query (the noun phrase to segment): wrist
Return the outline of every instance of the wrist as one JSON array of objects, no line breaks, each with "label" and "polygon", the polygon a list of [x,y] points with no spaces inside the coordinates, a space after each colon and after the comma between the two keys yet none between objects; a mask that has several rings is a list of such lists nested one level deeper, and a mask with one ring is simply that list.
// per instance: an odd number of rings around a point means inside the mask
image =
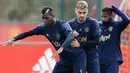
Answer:
[{"label": "wrist", "polygon": [[14,42],[15,40],[16,42],[15,38],[10,39]]}]

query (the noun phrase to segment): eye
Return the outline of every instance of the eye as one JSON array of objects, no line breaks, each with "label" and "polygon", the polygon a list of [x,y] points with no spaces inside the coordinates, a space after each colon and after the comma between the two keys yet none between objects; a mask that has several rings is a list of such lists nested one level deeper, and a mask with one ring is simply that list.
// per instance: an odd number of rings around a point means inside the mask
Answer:
[{"label": "eye", "polygon": [[86,12],[77,12],[80,14],[86,14]]},{"label": "eye", "polygon": [[83,12],[83,14],[86,14],[86,12]]},{"label": "eye", "polygon": [[82,12],[77,12],[80,14],[82,14]]},{"label": "eye", "polygon": [[49,19],[49,17],[44,17],[41,19]]},{"label": "eye", "polygon": [[101,17],[106,18],[107,16],[102,15]]}]

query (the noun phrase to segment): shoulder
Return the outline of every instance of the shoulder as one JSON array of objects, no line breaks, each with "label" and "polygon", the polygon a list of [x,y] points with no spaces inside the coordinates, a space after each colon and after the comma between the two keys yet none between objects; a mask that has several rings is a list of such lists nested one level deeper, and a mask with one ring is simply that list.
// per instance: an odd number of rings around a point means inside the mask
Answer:
[{"label": "shoulder", "polygon": [[77,24],[77,18],[74,18],[70,20],[69,19],[68,23],[71,27],[76,26],[73,24]]},{"label": "shoulder", "polygon": [[36,27],[40,28],[44,28],[46,26],[44,25],[46,24],[42,23],[36,26]]},{"label": "shoulder", "polygon": [[89,25],[93,27],[98,26],[99,26],[97,20],[93,18],[89,17],[87,19],[87,23],[89,23]]},{"label": "shoulder", "polygon": [[37,29],[39,30],[44,28],[45,26],[45,24],[43,23],[38,25],[34,28]]},{"label": "shoulder", "polygon": [[56,20],[56,25],[58,25],[58,27],[61,27],[59,28],[64,27],[69,27],[70,26],[67,21],[63,20]]},{"label": "shoulder", "polygon": [[93,18],[89,17],[88,17],[86,21],[89,25],[93,27],[98,26],[99,26],[97,20]]},{"label": "shoulder", "polygon": [[57,18],[56,23],[57,24],[63,24],[67,22],[68,21],[62,20],[58,20]]},{"label": "shoulder", "polygon": [[39,24],[38,23],[37,27],[44,27],[46,25],[43,23]]},{"label": "shoulder", "polygon": [[98,24],[100,28],[105,26],[104,25],[102,22],[103,21],[98,21]]},{"label": "shoulder", "polygon": [[101,25],[103,24],[102,21],[98,21],[98,24]]},{"label": "shoulder", "polygon": [[97,24],[97,20],[93,18],[89,17],[86,19],[90,22],[95,23],[96,22]]},{"label": "shoulder", "polygon": [[76,18],[74,18],[70,20],[69,19],[68,23],[71,24],[75,22],[76,20]]},{"label": "shoulder", "polygon": [[68,22],[64,20],[56,20],[56,25],[63,26],[64,24],[68,24]]}]

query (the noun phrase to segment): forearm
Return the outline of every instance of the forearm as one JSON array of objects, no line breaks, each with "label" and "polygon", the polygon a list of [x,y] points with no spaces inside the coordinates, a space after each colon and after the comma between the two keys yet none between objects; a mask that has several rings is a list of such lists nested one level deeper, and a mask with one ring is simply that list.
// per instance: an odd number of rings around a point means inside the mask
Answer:
[{"label": "forearm", "polygon": [[74,39],[74,36],[72,31],[68,36],[64,42],[61,47],[65,48],[69,46],[70,44]]},{"label": "forearm", "polygon": [[97,41],[89,41],[85,43],[80,43],[80,47],[83,48],[96,47],[97,43]]},{"label": "forearm", "polygon": [[12,38],[14,38],[14,41],[20,40],[32,35],[34,35],[30,32],[26,32],[22,33]]},{"label": "forearm", "polygon": [[94,40],[81,43],[80,42],[80,47],[83,48],[87,48],[96,47],[97,44],[98,46],[99,40],[100,37],[99,36],[94,39]]}]

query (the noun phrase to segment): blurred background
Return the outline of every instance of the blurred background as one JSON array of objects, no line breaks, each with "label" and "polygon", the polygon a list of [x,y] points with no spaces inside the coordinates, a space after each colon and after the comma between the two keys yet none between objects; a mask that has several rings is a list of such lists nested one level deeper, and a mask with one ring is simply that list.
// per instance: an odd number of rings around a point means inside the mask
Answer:
[{"label": "blurred background", "polygon": [[[20,33],[28,30],[34,27],[43,22],[41,18],[41,9],[45,6],[52,6],[54,9],[55,14],[56,12],[56,18],[58,19],[69,20],[75,17],[75,15],[74,11],[76,3],[79,0],[0,0],[0,73],[51,73],[53,67],[58,57],[56,59],[52,60],[50,60],[50,56],[55,52],[54,48],[48,41],[44,36],[37,36],[29,37],[23,40],[21,40],[15,43],[15,46],[11,46],[3,47],[2,44],[6,41],[10,39]],[[92,17],[98,20],[101,20],[101,9],[104,7],[108,6],[115,5],[130,17],[130,0],[86,0],[89,6],[88,8],[89,10],[88,16],[91,17]],[[129,64],[130,58],[130,54],[129,56],[130,48],[130,25],[123,31],[121,39],[121,46],[124,58],[124,62],[121,66],[120,69],[120,73],[129,73],[130,71],[130,62]],[[120,19],[119,17],[115,15],[115,20],[119,20]]]}]

